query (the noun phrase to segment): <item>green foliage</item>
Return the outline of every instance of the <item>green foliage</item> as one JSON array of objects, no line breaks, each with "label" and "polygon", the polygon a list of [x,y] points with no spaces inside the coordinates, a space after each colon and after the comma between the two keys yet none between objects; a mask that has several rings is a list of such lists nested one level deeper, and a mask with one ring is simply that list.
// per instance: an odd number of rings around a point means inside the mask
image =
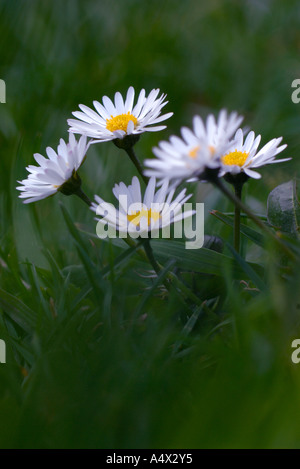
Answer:
[{"label": "green foliage", "polygon": [[267,214],[269,223],[281,231],[296,235],[299,233],[300,214],[300,206],[297,191],[297,181],[295,179],[278,186],[272,190],[268,197],[268,201]]}]

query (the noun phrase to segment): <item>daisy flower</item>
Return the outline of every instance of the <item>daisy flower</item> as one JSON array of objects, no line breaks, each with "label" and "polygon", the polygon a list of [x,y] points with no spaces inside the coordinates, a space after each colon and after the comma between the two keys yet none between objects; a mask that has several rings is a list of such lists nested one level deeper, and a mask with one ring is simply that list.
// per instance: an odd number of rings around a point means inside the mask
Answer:
[{"label": "daisy flower", "polygon": [[193,215],[194,211],[191,210],[182,212],[182,206],[192,195],[186,195],[186,189],[182,190],[173,200],[175,189],[169,190],[169,181],[165,179],[159,190],[155,192],[156,182],[154,177],[150,178],[143,197],[142,198],[140,183],[137,177],[133,177],[131,185],[127,186],[122,182],[114,186],[113,193],[119,204],[119,211],[111,204],[105,202],[96,194],[95,199],[96,203],[91,204],[91,209],[102,217],[95,219],[99,221],[97,228],[97,235],[102,238],[108,236],[102,225],[106,225],[124,234],[123,238],[129,234],[132,238],[143,237],[148,237],[149,230],[153,236],[160,229],[168,226],[176,222]]},{"label": "daisy flower", "polygon": [[261,139],[261,135],[255,137],[255,133],[251,131],[244,140],[243,130],[238,129],[231,145],[221,158],[221,170],[218,176],[230,175],[234,176],[243,173],[247,176],[257,179],[261,178],[261,175],[253,169],[269,164],[278,163],[290,160],[292,158],[279,159],[275,159],[276,155],[284,150],[288,146],[285,144],[279,146],[282,140],[282,137],[272,139],[257,152]]},{"label": "daisy flower", "polygon": [[115,93],[114,103],[106,95],[102,99],[102,104],[97,101],[93,102],[96,112],[85,105],[79,105],[80,111],[76,111],[72,113],[76,119],[69,119],[68,123],[70,127],[69,131],[78,134],[85,135],[93,139],[92,143],[121,139],[129,135],[140,134],[146,131],[158,131],[163,130],[167,126],[152,126],[168,119],[174,114],[171,112],[160,116],[162,108],[169,102],[165,101],[166,95],[162,94],[159,98],[158,96],[160,89],[153,89],[147,97],[143,88],[140,92],[136,103],[134,106],[135,89],[131,86],[127,92],[125,101],[119,91]]},{"label": "daisy flower", "polygon": [[164,141],[160,142],[158,147],[153,148],[153,152],[157,159],[149,159],[145,160],[145,164],[149,169],[144,172],[146,176],[154,176],[159,178],[163,178],[167,177],[179,181],[185,179],[195,180],[203,174],[207,168],[212,169],[220,168],[220,157],[228,147],[231,138],[243,119],[235,112],[227,114],[226,110],[221,110],[217,119],[211,114],[207,118],[206,125],[199,116],[195,116],[193,120],[193,131],[186,127],[181,128],[182,139],[176,136],[171,136],[168,142]]},{"label": "daisy flower", "polygon": [[70,134],[68,143],[61,139],[56,152],[50,147],[46,147],[47,158],[38,153],[34,154],[34,157],[39,166],[30,165],[25,169],[30,173],[26,179],[18,182],[22,185],[17,187],[17,190],[21,191],[20,198],[27,199],[22,202],[27,203],[38,201],[53,195],[60,190],[65,196],[75,192],[80,188],[81,181],[76,172],[83,162],[89,145],[85,136],[82,136],[77,143],[74,135]]}]

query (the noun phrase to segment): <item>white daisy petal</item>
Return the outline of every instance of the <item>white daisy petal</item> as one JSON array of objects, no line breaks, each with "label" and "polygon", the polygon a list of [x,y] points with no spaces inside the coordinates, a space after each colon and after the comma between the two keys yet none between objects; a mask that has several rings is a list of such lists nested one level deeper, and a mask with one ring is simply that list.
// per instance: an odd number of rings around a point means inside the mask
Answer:
[{"label": "white daisy petal", "polygon": [[55,161],[57,157],[57,155],[55,151],[50,147],[47,147],[46,150],[47,155],[50,160],[54,160]]},{"label": "white daisy petal", "polygon": [[159,117],[155,118],[149,118],[149,122],[151,119],[151,124],[155,124],[163,121],[168,119],[173,116],[174,113],[172,112],[168,113],[167,113]]},{"label": "white daisy petal", "polygon": [[254,132],[252,131],[250,132],[249,132],[245,140],[244,147],[244,151],[249,152],[252,147],[255,136]]},{"label": "white daisy petal", "polygon": [[120,92],[116,92],[115,95],[115,107],[118,114],[124,114],[125,112],[124,102],[122,96]]},{"label": "white daisy petal", "polygon": [[160,131],[165,129],[166,128],[165,124],[164,126],[160,126],[144,127],[141,129],[142,130],[136,133],[141,133],[145,131],[152,132]]},{"label": "white daisy petal", "polygon": [[115,138],[117,138],[122,139],[126,134],[126,132],[122,130],[117,130],[113,132],[114,139]]},{"label": "white daisy petal", "polygon": [[252,170],[248,168],[244,168],[246,169],[244,171],[246,175],[255,179],[260,179],[261,177],[261,175],[255,171]]},{"label": "white daisy petal", "polygon": [[139,119],[141,119],[149,112],[150,112],[153,107],[156,98],[159,92],[159,89],[153,89],[146,100],[144,105],[139,116]]},{"label": "white daisy petal", "polygon": [[127,135],[129,135],[133,133],[134,131],[134,123],[131,119],[128,123],[127,128]]},{"label": "white daisy petal", "polygon": [[103,119],[105,120],[111,117],[109,113],[103,105],[97,101],[93,101],[93,104],[96,110]]},{"label": "white daisy petal", "polygon": [[103,96],[102,100],[105,107],[111,116],[117,115],[116,114],[116,109],[112,101],[107,96]]},{"label": "white daisy petal", "polygon": [[135,91],[133,87],[132,86],[128,88],[125,104],[125,113],[133,111],[132,110],[134,99]]},{"label": "white daisy petal", "polygon": [[146,95],[144,88],[140,92],[136,106],[133,109],[132,113],[138,118],[141,110],[146,100],[145,94]]},{"label": "white daisy petal", "polygon": [[154,199],[154,195],[156,182],[154,177],[151,177],[149,181],[145,192],[144,199],[144,204],[148,207],[150,206]]},{"label": "white daisy petal", "polygon": [[55,192],[51,193],[44,193],[38,196],[30,197],[23,201],[24,204],[28,204],[29,203],[38,201],[50,196],[54,194]]},{"label": "white daisy petal", "polygon": [[48,160],[45,157],[40,154],[36,153],[33,155],[36,162],[41,166],[45,165],[43,164]]},{"label": "white daisy petal", "polygon": [[[95,121],[105,125],[105,119],[102,117],[97,113],[88,107],[84,105],[79,105],[80,109],[82,110],[84,115],[88,116],[88,117],[90,120],[89,124]],[[76,117],[76,112],[71,113]],[[80,117],[78,117],[82,120],[85,120]],[[78,114],[79,114],[78,110],[77,113]]]},{"label": "white daisy petal", "polygon": [[139,203],[143,202],[142,201],[141,193],[141,189],[139,180],[135,175],[132,180],[132,185],[135,196],[135,199],[133,199]]},{"label": "white daisy petal", "polygon": [[46,151],[48,159],[39,154],[34,154],[34,158],[40,166],[35,166],[29,165],[27,169],[29,173],[28,178],[18,182],[22,185],[16,188],[21,191],[20,198],[25,199],[23,203],[29,203],[41,200],[54,194],[59,190],[63,184],[69,180],[73,172],[77,170],[83,161],[89,146],[86,142],[86,137],[81,137],[78,143],[71,132],[69,135],[69,142],[67,145],[63,139],[61,139],[57,148],[57,154],[52,148],[47,147]]},{"label": "white daisy petal", "polygon": [[174,113],[161,114],[161,110],[167,103],[163,94],[158,99],[159,89],[153,89],[147,98],[143,88],[140,92],[135,107],[134,105],[135,89],[131,86],[127,91],[125,103],[120,91],[115,93],[114,102],[105,95],[102,99],[103,105],[96,101],[92,101],[97,112],[82,104],[78,107],[82,110],[71,113],[77,119],[68,119],[69,128],[69,132],[77,134],[85,135],[94,139],[91,143],[103,142],[115,139],[122,139],[131,134],[140,134],[147,131],[160,131],[167,127],[154,125],[170,118]]}]

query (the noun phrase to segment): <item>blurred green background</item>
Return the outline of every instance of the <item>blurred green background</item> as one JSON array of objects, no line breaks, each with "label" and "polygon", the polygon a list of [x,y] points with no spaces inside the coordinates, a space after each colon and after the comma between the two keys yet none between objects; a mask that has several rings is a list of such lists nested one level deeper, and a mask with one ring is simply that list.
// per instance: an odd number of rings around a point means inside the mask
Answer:
[{"label": "blurred green background", "polygon": [[[249,257],[265,265],[266,292],[246,290],[224,266],[224,276],[195,279],[195,289],[210,298],[217,298],[216,289],[222,291],[215,315],[199,321],[177,355],[171,352],[190,314],[175,296],[162,297],[156,289],[134,316],[146,289],[152,288],[152,281],[141,276],[148,267],[132,256],[114,272],[114,259],[123,251],[81,233],[81,241],[75,242],[64,220],[59,201],[67,208],[73,221],[95,235],[94,215],[78,200],[60,195],[29,206],[23,205],[17,196],[16,181],[26,177],[25,166],[33,163],[33,152],[45,153],[46,146],[56,147],[60,138],[67,138],[67,120],[80,103],[92,106],[92,101],[119,91],[124,94],[131,84],[136,90],[158,88],[168,95],[169,103],[164,109],[175,112],[164,132],[144,134],[135,149],[141,159],[151,156],[151,148],[172,134],[179,134],[181,125],[191,126],[193,114],[217,113],[223,107],[245,115],[244,124],[261,134],[263,142],[282,135],[288,146],[283,155],[294,157],[290,163],[262,168],[262,180],[248,182],[247,201],[261,213],[265,213],[267,194],[277,185],[299,174],[300,106],[291,102],[292,81],[300,76],[300,4],[296,1],[154,0],[150,2],[94,0],[1,0],[0,5],[0,78],[6,81],[6,104],[0,104],[0,143],[1,161],[0,184],[0,312],[0,337],[7,342],[7,364],[0,364],[0,447],[44,447],[155,448],[300,447],[300,367],[291,362],[291,340],[300,336],[299,268],[291,276],[279,274],[277,253],[269,246],[266,254],[250,246]],[[113,202],[111,188],[118,181],[130,182],[133,170],[126,156],[110,143],[93,145],[81,172],[84,189],[91,197],[96,193]],[[210,185],[190,186],[197,200],[206,203],[206,234],[221,236],[226,241],[231,241],[231,231],[209,215],[209,208],[232,209]],[[99,279],[95,273],[103,265],[113,269],[106,280]],[[20,311],[29,319],[24,328],[18,319]]]}]

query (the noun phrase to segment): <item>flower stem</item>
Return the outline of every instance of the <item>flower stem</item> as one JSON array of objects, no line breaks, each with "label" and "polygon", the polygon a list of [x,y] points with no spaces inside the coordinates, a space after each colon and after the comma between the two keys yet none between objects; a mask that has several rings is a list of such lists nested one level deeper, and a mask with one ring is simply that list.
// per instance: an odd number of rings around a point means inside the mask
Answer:
[{"label": "flower stem", "polygon": [[133,146],[131,146],[126,148],[125,149],[125,150],[141,176],[146,185],[147,183],[148,185],[148,179],[143,173],[143,169],[141,164],[139,160],[134,151]]},{"label": "flower stem", "polygon": [[[240,207],[236,204],[235,203],[234,223],[234,246],[235,250],[239,253],[240,251],[240,218],[241,212]],[[240,200],[241,202],[242,189],[242,185],[236,185],[234,186],[236,198]]]},{"label": "flower stem", "polygon": [[[168,272],[166,278],[169,280],[164,282],[165,287],[170,291],[170,285],[168,281],[174,284],[174,286],[178,288],[184,296],[192,301],[198,305],[202,305],[202,301],[190,290],[186,287],[184,283],[180,281],[178,277],[172,272]],[[157,275],[161,272],[162,268],[157,262],[154,256],[152,248],[149,240],[150,239],[146,238],[143,243],[144,249],[148,259],[151,264]]]},{"label": "flower stem", "polygon": [[145,238],[143,245],[148,259],[151,264],[157,275],[160,273],[161,269],[154,256],[152,248],[150,244],[150,240],[147,238],[146,240]]},{"label": "flower stem", "polygon": [[277,245],[279,245],[292,260],[296,260],[295,254],[283,243],[279,237],[275,234],[255,215],[247,206],[243,204],[241,200],[235,195],[221,182],[220,178],[216,177],[212,181],[235,205],[237,207],[245,213],[258,227],[275,241]]},{"label": "flower stem", "polygon": [[75,192],[73,193],[78,196],[80,198],[89,206],[91,206],[92,202],[90,198],[83,192],[81,188],[80,188]]}]

